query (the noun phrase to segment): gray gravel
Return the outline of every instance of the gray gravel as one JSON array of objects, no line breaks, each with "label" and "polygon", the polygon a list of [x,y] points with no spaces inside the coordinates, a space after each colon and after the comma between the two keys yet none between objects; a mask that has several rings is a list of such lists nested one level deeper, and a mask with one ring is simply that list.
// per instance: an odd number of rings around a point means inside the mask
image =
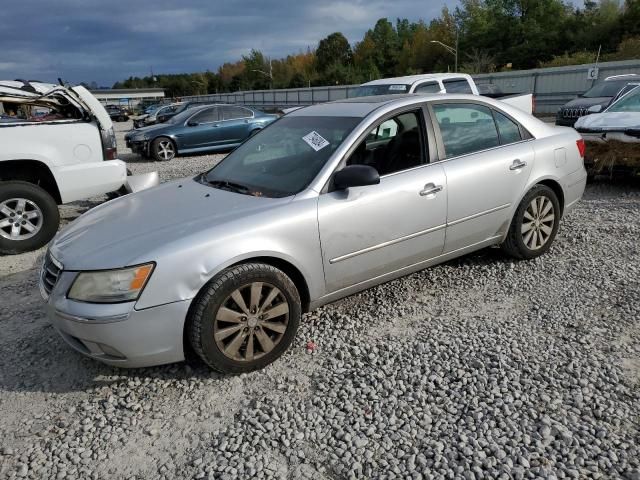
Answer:
[{"label": "gray gravel", "polygon": [[[432,479],[613,478],[640,479],[640,246],[640,184],[604,182],[589,186],[584,201],[563,222],[556,242],[548,255],[531,262],[512,262],[494,248],[382,285],[306,315],[293,349],[265,370],[238,376],[219,376],[195,362],[147,369],[117,370],[81,357],[69,349],[46,322],[37,290],[35,269],[17,259],[14,270],[6,270],[7,257],[0,259],[0,298],[4,307],[0,314],[0,478],[241,478],[319,479],[394,478]],[[134,173],[159,169],[164,180],[202,171],[220,156],[180,158],[167,165],[127,158]]]}]

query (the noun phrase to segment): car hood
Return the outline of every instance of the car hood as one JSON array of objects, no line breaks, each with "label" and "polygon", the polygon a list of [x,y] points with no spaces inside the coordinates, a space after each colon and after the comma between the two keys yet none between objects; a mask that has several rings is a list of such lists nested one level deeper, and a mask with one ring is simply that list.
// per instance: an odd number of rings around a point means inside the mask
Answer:
[{"label": "car hood", "polygon": [[580,118],[574,127],[579,131],[600,131],[615,130],[636,129],[640,128],[640,112],[606,112],[598,114],[593,114]]},{"label": "car hood", "polygon": [[141,138],[150,134],[163,132],[173,126],[172,124],[153,124],[155,125],[150,125],[133,130],[127,134],[129,138],[137,137]]},{"label": "car hood", "polygon": [[583,97],[579,97],[570,101],[563,106],[563,108],[587,108],[596,105],[600,105],[607,106],[612,99],[609,97],[593,97],[589,98]]},{"label": "car hood", "polygon": [[157,260],[158,250],[175,251],[179,244],[189,246],[190,237],[206,234],[235,221],[291,201],[291,197],[275,199],[245,195],[213,188],[190,178],[186,178],[112,200],[90,210],[58,233],[50,245],[51,254],[63,264],[66,270],[90,270],[116,268]]}]

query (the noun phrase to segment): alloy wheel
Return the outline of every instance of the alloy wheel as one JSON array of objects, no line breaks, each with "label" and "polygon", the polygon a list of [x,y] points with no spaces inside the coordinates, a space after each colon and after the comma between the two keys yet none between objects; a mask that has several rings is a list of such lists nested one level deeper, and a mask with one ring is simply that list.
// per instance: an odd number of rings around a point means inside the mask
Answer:
[{"label": "alloy wheel", "polygon": [[41,230],[43,223],[43,215],[41,210],[36,203],[30,200],[22,198],[11,198],[0,203],[0,236],[10,240],[19,241],[25,240],[34,236]]},{"label": "alloy wheel", "polygon": [[158,143],[158,147],[157,151],[159,156],[164,160],[171,160],[175,155],[175,150],[172,142],[168,140],[163,140]]},{"label": "alloy wheel", "polygon": [[549,240],[553,232],[555,221],[555,213],[553,204],[549,198],[543,195],[532,198],[532,200],[525,211],[521,229],[524,244],[531,250],[537,250],[543,247]]},{"label": "alloy wheel", "polygon": [[273,285],[265,282],[252,282],[233,291],[222,304],[218,310],[214,322],[214,339],[220,351],[227,357],[235,361],[246,362],[256,360],[272,351],[281,340],[288,327],[289,315],[289,305],[287,299],[279,289]]}]

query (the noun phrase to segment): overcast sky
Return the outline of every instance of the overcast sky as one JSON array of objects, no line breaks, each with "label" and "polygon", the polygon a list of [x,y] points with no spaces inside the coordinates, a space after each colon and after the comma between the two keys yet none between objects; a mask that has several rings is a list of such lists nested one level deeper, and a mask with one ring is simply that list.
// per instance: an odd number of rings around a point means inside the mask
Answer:
[{"label": "overcast sky", "polygon": [[110,86],[116,81],[132,76],[148,75],[152,66],[154,73],[174,73],[215,70],[225,61],[235,61],[254,47],[275,58],[316,46],[320,39],[335,31],[342,31],[353,44],[381,17],[429,20],[438,16],[443,5],[454,7],[458,0],[298,0],[286,1],[264,0],[223,1],[219,0],[10,0],[2,3],[0,10],[0,79],[22,78],[55,81],[59,76],[72,83],[97,81],[99,85]]}]

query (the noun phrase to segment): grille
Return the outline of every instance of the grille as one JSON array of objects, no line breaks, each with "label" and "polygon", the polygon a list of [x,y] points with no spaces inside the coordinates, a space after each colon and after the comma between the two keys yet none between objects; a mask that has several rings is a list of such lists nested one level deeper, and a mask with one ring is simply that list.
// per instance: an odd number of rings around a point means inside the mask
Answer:
[{"label": "grille", "polygon": [[41,275],[41,281],[44,292],[49,295],[55,286],[58,280],[58,278],[62,270],[62,265],[53,258],[49,252],[47,252],[42,268]]},{"label": "grille", "polygon": [[587,114],[587,109],[585,108],[564,108],[562,111],[562,116],[565,118],[578,118]]}]

